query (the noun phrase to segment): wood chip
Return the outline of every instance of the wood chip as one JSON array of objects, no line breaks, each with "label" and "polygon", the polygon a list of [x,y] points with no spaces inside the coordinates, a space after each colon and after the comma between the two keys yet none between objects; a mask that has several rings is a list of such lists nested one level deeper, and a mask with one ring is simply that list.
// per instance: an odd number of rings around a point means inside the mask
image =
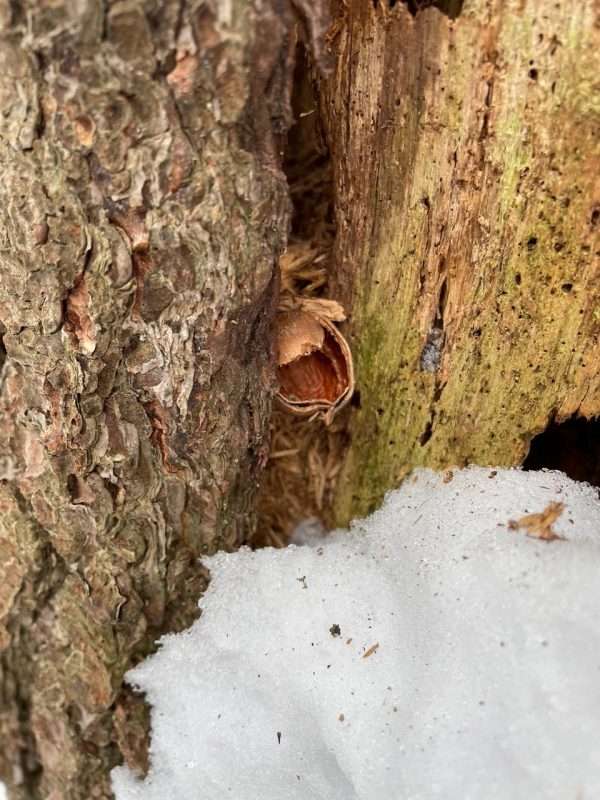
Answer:
[{"label": "wood chip", "polygon": [[561,515],[564,509],[564,504],[553,500],[542,512],[526,515],[517,520],[511,520],[507,523],[510,530],[525,530],[527,536],[540,539],[546,541],[565,539],[553,530],[552,525]]},{"label": "wood chip", "polygon": [[379,643],[375,643],[363,654],[362,658],[364,659],[369,657],[377,651],[379,647]]}]

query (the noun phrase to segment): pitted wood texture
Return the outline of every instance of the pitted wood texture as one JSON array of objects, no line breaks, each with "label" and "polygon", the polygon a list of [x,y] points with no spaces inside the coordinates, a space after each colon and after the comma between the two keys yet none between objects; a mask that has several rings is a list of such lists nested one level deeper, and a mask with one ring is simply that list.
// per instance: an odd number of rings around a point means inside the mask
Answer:
[{"label": "pitted wood texture", "polygon": [[337,232],[331,294],[343,302],[350,316],[349,336],[355,359],[360,408],[354,409],[349,431],[352,441],[338,487],[334,513],[340,523],[372,509],[412,468],[421,465],[438,468],[469,463],[511,465],[521,464],[532,438],[552,418],[600,415],[600,271],[597,234],[600,218],[597,62],[600,39],[597,3],[549,4],[541,0],[465,0],[460,15],[451,17],[430,5],[381,2],[340,2],[338,20],[329,35],[338,61],[333,77],[321,90],[335,177]]}]

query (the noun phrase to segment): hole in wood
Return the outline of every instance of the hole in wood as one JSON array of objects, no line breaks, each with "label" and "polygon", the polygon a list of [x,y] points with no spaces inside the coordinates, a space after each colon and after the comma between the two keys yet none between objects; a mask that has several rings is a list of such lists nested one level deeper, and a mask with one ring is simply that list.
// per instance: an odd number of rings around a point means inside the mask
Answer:
[{"label": "hole in wood", "polygon": [[595,486],[600,486],[600,418],[587,419],[582,417],[573,417],[561,423],[551,421],[545,430],[533,438],[529,452],[523,464],[525,470],[553,469],[562,471],[574,480],[587,482]]},{"label": "hole in wood", "polygon": [[[398,2],[406,6],[411,15],[415,16],[421,11],[429,7],[434,7],[451,19],[456,19],[462,11],[464,0],[388,0],[388,4],[389,8],[394,8]],[[377,1],[374,0],[374,6],[377,7]]]}]

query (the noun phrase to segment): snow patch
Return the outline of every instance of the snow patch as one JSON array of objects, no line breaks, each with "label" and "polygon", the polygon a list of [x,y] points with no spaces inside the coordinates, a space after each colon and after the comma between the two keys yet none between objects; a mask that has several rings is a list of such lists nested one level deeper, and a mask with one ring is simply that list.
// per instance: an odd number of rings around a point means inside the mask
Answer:
[{"label": "snow patch", "polygon": [[[159,652],[129,673],[130,681],[145,692],[152,707],[151,772],[143,782],[123,766],[112,771],[116,800],[390,800],[471,800],[545,800],[600,797],[600,504],[597,491],[557,473],[472,468],[443,475],[421,471],[388,496],[379,512],[310,546],[219,554],[206,561],[213,579],[201,603],[203,616],[185,633],[163,637]],[[564,540],[544,541],[510,523],[559,501],[565,506],[552,528]]]}]

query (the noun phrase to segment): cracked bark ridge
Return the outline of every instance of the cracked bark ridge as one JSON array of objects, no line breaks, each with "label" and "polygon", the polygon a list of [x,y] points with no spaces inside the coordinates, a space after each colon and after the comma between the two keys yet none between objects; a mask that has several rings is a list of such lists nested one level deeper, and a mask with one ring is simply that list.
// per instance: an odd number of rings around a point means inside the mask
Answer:
[{"label": "cracked bark ridge", "polygon": [[0,382],[0,772],[13,798],[68,800],[110,797],[108,770],[125,756],[135,767],[144,768],[146,717],[137,700],[120,688],[125,670],[150,649],[157,634],[189,625],[207,578],[196,562],[201,554],[241,544],[252,526],[252,501],[258,471],[265,458],[274,370],[270,328],[277,298],[274,268],[287,236],[289,203],[272,133],[285,130],[294,17],[291,6],[274,0],[193,3],[150,0],[55,2],[0,0],[0,254],[0,320],[6,354]]},{"label": "cracked bark ridge", "polygon": [[337,233],[331,291],[350,313],[349,337],[355,358],[360,406],[353,409],[349,432],[353,440],[338,485],[335,507],[337,525],[369,511],[415,466],[442,468],[470,463],[510,466],[522,463],[532,438],[552,419],[561,421],[576,413],[590,418],[600,414],[600,269],[598,235],[600,215],[598,113],[595,90],[600,32],[596,0],[550,5],[543,0],[487,0],[386,3],[341,2],[331,37],[338,61],[330,81],[321,82],[323,111],[335,174]]}]

